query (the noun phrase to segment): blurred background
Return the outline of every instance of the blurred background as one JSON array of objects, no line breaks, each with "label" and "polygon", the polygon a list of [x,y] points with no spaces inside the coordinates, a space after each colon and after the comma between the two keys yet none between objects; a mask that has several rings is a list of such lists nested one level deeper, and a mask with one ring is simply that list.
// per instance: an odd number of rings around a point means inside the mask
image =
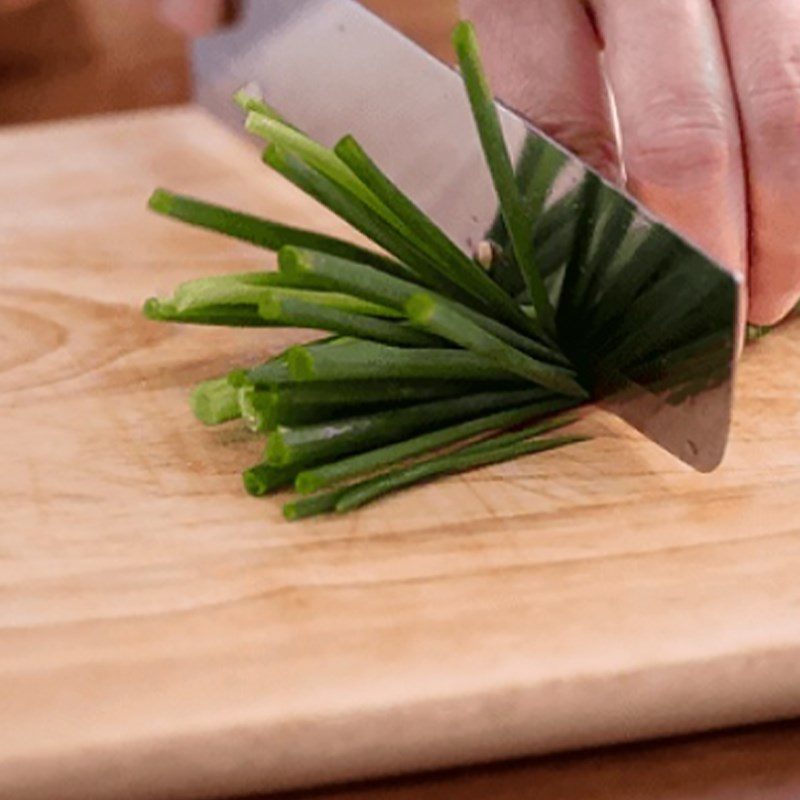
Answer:
[{"label": "blurred background", "polygon": [[[187,40],[160,21],[152,10],[153,0],[42,0],[30,2],[0,14],[0,125],[38,122],[74,116],[187,102],[190,92]],[[442,58],[450,58],[449,34],[456,16],[457,0],[364,0],[364,4],[388,19]]]}]

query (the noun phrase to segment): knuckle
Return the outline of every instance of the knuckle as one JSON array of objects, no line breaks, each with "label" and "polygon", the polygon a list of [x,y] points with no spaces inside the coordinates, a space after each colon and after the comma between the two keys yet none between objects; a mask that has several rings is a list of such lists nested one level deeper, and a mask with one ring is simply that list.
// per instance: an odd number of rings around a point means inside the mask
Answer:
[{"label": "knuckle", "polygon": [[800,153],[800,52],[793,58],[788,59],[775,56],[762,59],[753,69],[746,86],[744,100],[749,110],[747,122],[749,136],[781,155],[789,152]]},{"label": "knuckle", "polygon": [[737,165],[738,155],[735,137],[731,136],[726,115],[707,98],[697,102],[651,102],[631,135],[623,139],[623,154],[628,171],[639,179],[666,185],[685,185],[689,183],[703,183],[727,174]]},{"label": "knuckle", "polygon": [[616,179],[619,175],[619,146],[613,134],[602,122],[578,117],[569,117],[559,116],[558,118],[537,120],[536,124],[546,133],[570,151],[584,160],[606,177]]}]

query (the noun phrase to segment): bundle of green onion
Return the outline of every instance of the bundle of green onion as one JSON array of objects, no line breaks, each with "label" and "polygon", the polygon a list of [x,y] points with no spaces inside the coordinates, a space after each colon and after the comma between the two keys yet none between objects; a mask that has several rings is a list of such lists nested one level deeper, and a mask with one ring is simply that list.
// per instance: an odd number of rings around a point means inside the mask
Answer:
[{"label": "bundle of green onion", "polygon": [[[224,275],[191,281],[178,287],[170,300],[148,299],[144,311],[149,319],[171,322],[248,327],[297,327],[327,331],[331,336],[292,348],[258,366],[201,384],[191,397],[196,417],[210,425],[242,418],[251,430],[268,435],[263,462],[244,472],[245,487],[252,495],[262,495],[293,485],[302,496],[283,507],[288,519],[354,509],[390,492],[429,479],[556,448],[583,440],[577,436],[543,436],[573,422],[575,417],[557,415],[587,399],[587,390],[557,342],[556,313],[537,263],[532,232],[537,225],[536,208],[521,195],[481,63],[472,26],[465,22],[456,29],[454,41],[487,160],[498,195],[509,252],[499,257],[489,245],[474,259],[463,252],[389,180],[352,137],[345,137],[331,151],[311,140],[260,100],[241,92],[236,99],[248,113],[246,128],[267,141],[264,162],[367,236],[380,250],[365,249],[345,241],[272,222],[158,189],[149,203],[159,213],[278,252],[279,271]],[[486,269],[486,262],[502,262],[505,277]],[[509,268],[522,290],[509,291]]]}]

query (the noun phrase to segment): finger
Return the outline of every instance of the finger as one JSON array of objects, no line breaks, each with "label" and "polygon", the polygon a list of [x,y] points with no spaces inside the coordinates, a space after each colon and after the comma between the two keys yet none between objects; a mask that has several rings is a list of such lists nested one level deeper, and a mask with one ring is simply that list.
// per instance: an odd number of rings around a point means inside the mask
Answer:
[{"label": "finger", "polygon": [[599,47],[590,19],[580,3],[561,0],[461,0],[462,15],[475,23],[484,54],[488,73],[497,95],[568,149],[585,159],[613,181],[620,178],[618,153],[606,89],[600,65]]},{"label": "finger", "polygon": [[757,324],[771,324],[783,317],[800,299],[800,131],[800,4],[795,0],[769,0],[768,4],[747,0],[719,0],[717,6],[727,41],[738,98],[746,144],[750,191],[751,232],[750,317]]},{"label": "finger", "polygon": [[224,12],[222,0],[161,0],[160,11],[162,18],[175,28],[191,36],[201,36],[209,33],[219,26]]},{"label": "finger", "polygon": [[717,259],[744,275],[747,263],[747,226],[746,193],[737,114],[719,27],[710,0],[594,0],[597,22],[606,44],[606,66],[618,109],[623,155],[629,188],[647,207],[664,218]]},{"label": "finger", "polygon": [[8,11],[15,11],[35,4],[38,0],[0,0],[0,13]]}]

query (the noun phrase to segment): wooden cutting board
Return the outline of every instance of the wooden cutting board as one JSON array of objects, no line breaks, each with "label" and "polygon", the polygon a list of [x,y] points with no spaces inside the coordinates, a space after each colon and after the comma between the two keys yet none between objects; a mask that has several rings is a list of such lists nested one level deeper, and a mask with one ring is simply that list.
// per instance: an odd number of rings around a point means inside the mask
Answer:
[{"label": "wooden cutting board", "polygon": [[261,267],[272,259],[260,251],[148,215],[143,206],[152,187],[164,185],[337,234],[343,226],[265,170],[253,152],[195,109],[172,110],[7,131],[0,136],[0,716],[0,798],[208,798],[650,737],[800,714],[800,325],[796,321],[752,348],[744,358],[733,437],[725,466],[709,477],[695,474],[604,413],[590,413],[580,428],[596,438],[589,444],[484,470],[414,490],[351,516],[291,525],[281,520],[280,499],[255,501],[241,491],[239,471],[256,460],[262,445],[235,425],[209,431],[193,421],[185,402],[192,383],[261,358],[303,335],[161,327],[140,318],[140,302],[191,276]]}]

